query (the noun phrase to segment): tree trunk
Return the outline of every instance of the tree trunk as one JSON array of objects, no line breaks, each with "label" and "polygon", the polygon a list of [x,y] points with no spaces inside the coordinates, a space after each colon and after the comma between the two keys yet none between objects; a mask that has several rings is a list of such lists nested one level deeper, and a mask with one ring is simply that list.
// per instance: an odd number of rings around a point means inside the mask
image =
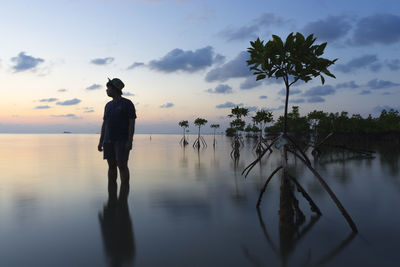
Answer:
[{"label": "tree trunk", "polygon": [[286,89],[286,96],[285,105],[284,122],[284,133],[286,136],[287,130],[287,114],[288,106],[289,90],[289,85],[287,79],[287,77],[285,81]]}]

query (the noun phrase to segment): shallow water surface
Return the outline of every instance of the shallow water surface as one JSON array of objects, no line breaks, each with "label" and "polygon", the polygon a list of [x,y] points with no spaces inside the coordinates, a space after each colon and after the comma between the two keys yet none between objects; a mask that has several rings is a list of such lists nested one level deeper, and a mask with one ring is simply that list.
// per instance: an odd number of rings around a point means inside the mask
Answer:
[{"label": "shallow water surface", "polygon": [[107,165],[97,150],[98,135],[0,135],[0,266],[316,266],[398,266],[400,259],[398,242],[400,235],[400,220],[398,204],[400,200],[400,184],[399,153],[389,149],[379,148],[375,159],[358,159],[339,154],[330,154],[313,163],[345,207],[359,228],[359,235],[354,235],[338,209],[318,182],[301,162],[290,159],[290,169],[320,208],[323,215],[319,218],[312,212],[304,198],[296,192],[296,196],[306,219],[293,236],[287,238],[279,223],[280,175],[274,176],[264,195],[259,213],[255,207],[259,193],[267,177],[280,164],[279,152],[275,151],[254,168],[246,179],[240,173],[256,156],[253,151],[254,140],[246,140],[237,164],[229,157],[231,139],[224,136],[217,136],[216,149],[212,148],[212,136],[205,136],[208,147],[199,151],[191,147],[195,137],[190,135],[190,145],[184,149],[179,146],[180,135],[144,135],[136,135],[129,165],[131,175],[130,188],[120,188],[118,194],[107,186]]}]

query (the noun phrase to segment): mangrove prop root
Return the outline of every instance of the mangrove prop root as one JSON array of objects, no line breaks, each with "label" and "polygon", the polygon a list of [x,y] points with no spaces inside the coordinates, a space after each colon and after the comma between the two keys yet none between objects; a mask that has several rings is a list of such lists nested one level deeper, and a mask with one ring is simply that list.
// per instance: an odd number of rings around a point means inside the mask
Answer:
[{"label": "mangrove prop root", "polygon": [[247,176],[252,169],[261,159],[266,153],[273,145],[278,138],[279,140],[279,136],[274,139],[273,140],[269,146],[259,155],[259,157],[251,163],[242,171],[242,176],[245,172],[245,177],[247,177]]},{"label": "mangrove prop root", "polygon": [[179,143],[180,143],[180,145],[186,146],[188,144],[188,140],[184,137],[182,137]]},{"label": "mangrove prop root", "polygon": [[256,207],[258,208],[260,205],[262,197],[266,189],[268,184],[276,172],[277,172],[282,168],[284,167],[282,166],[280,166],[276,168],[270,175],[267,179],[260,193],[257,203]]},{"label": "mangrove prop root", "polygon": [[286,135],[286,136],[291,143],[296,147],[296,149],[300,151],[306,161],[311,165],[311,162],[307,156],[304,152],[297,144],[290,136]]},{"label": "mangrove prop root", "polygon": [[[268,147],[269,146],[268,141],[267,139],[263,138],[262,137],[262,141],[261,141],[264,145]],[[270,147],[269,152],[270,153],[272,153],[272,149]]]},{"label": "mangrove prop root", "polygon": [[290,175],[287,176],[296,184],[297,189],[307,201],[308,201],[311,208],[311,211],[316,212],[319,216],[322,215],[321,211],[312,199],[305,190],[299,183],[296,178]]},{"label": "mangrove prop root", "polygon": [[341,145],[323,144],[323,143],[331,137],[334,133],[330,133],[320,142],[317,144],[312,147],[314,147],[313,151],[318,149],[322,145],[335,148],[339,148],[341,149],[350,151],[356,153],[363,154],[366,156],[372,156],[370,155],[376,153],[376,151],[353,148],[347,146]]},{"label": "mangrove prop root", "polygon": [[332,132],[326,136],[322,141],[315,145],[317,147],[321,145],[327,140],[335,133]]},{"label": "mangrove prop root", "polygon": [[306,160],[302,158],[299,154],[293,151],[291,151],[294,155],[300,159],[309,169],[319,181],[325,190],[327,191],[331,198],[337,206],[347,221],[353,232],[357,233],[359,231],[358,230],[354,222],[346,210],[333,192],[328,185],[316,170],[309,164],[308,164]]},{"label": "mangrove prop root", "polygon": [[201,146],[206,147],[207,147],[207,145],[203,137],[199,136],[201,137],[199,137],[194,141],[193,146],[195,148],[199,149]]}]

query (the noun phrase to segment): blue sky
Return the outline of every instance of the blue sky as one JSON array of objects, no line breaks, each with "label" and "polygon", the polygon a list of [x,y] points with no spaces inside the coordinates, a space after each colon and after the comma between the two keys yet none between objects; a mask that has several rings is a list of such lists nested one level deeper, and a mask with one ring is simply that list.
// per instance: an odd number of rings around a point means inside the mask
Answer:
[{"label": "blue sky", "polygon": [[339,60],[330,70],[338,79],[328,79],[323,87],[318,80],[293,86],[289,105],[299,105],[302,115],[315,109],[331,112],[342,111],[377,116],[382,108],[399,108],[400,67],[400,4],[396,1],[213,1],[171,0],[107,0],[11,1],[5,0],[0,2],[2,33],[0,60],[0,78],[2,82],[2,93],[0,112],[0,133],[13,132],[98,132],[101,124],[104,106],[110,100],[105,93],[106,78],[119,77],[126,83],[125,96],[133,101],[137,110],[137,132],[148,133],[180,132],[177,122],[181,120],[192,122],[198,117],[206,118],[210,122],[228,126],[227,116],[234,105],[241,105],[253,110],[265,108],[273,111],[275,118],[282,114],[283,99],[282,84],[274,80],[256,81],[246,65],[248,43],[258,37],[267,41],[273,33],[285,37],[291,32],[314,33],[318,43],[328,41],[325,57]]}]

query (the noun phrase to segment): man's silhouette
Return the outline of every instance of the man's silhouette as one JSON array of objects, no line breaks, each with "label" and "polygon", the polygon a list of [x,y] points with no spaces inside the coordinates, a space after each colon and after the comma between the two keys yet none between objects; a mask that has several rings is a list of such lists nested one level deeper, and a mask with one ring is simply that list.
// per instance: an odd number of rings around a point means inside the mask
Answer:
[{"label": "man's silhouette", "polygon": [[104,151],[104,159],[107,159],[109,168],[108,171],[108,175],[109,185],[116,183],[117,177],[117,166],[120,172],[121,184],[129,184],[129,170],[127,165],[129,157],[129,153],[132,148],[133,137],[135,126],[136,112],[133,103],[129,100],[122,97],[122,89],[124,88],[124,84],[118,77],[108,81],[106,85],[107,87],[107,95],[113,99],[107,103],[105,107],[100,139],[98,146],[98,151]]}]

